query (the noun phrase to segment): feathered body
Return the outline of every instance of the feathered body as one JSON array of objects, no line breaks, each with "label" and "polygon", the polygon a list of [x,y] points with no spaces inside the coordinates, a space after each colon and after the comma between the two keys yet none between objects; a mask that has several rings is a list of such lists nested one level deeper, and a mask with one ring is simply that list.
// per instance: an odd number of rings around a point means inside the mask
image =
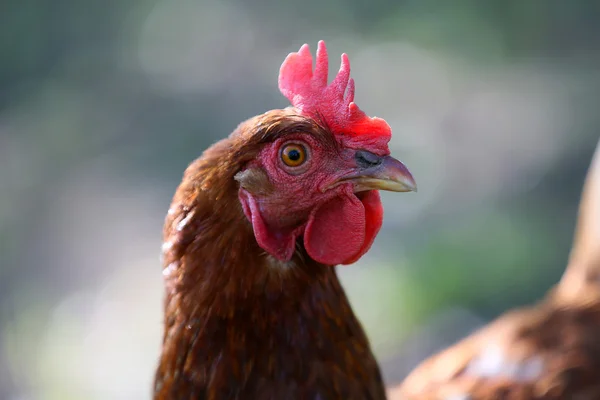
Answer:
[{"label": "feathered body", "polygon": [[563,399],[594,400],[600,399],[600,296],[597,292],[589,301],[575,302],[565,301],[554,292],[537,306],[512,311],[472,336],[421,364],[395,393],[390,396],[390,400],[441,400],[459,398],[474,400],[504,399],[509,400],[559,400]]},{"label": "feathered body", "polygon": [[[329,103],[291,101],[295,108],[271,111],[245,121],[227,138],[215,144],[188,167],[174,197],[166,219],[164,231],[165,327],[163,347],[155,382],[154,399],[385,399],[385,391],[380,372],[363,329],[353,312],[336,273],[335,264],[353,262],[368,250],[380,227],[382,211],[377,188],[406,191],[414,189],[414,181],[404,166],[387,155],[388,127],[383,120],[371,119],[360,112],[346,93],[347,74],[340,98],[351,107],[352,120],[361,122],[364,129],[375,128],[363,141],[353,133],[342,134],[345,119],[334,120],[321,110]],[[309,82],[303,86],[283,72],[297,61],[306,64],[307,48],[291,55],[282,68],[281,89],[292,87],[288,97],[299,100],[298,91],[323,88]],[[320,43],[317,64],[322,70],[325,53],[324,44]],[[303,69],[305,81],[313,76]]]},{"label": "feathered body", "polygon": [[394,400],[436,400],[453,399],[486,400],[500,399],[513,400],[600,400],[600,142],[594,160],[590,168],[583,192],[576,232],[568,267],[560,283],[537,306],[511,311],[473,335],[422,363],[389,397]]}]

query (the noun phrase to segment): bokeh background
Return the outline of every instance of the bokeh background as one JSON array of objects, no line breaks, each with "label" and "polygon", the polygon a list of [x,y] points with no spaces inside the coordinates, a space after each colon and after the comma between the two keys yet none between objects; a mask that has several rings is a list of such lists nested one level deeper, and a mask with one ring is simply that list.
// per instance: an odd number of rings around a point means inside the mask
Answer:
[{"label": "bokeh background", "polygon": [[509,308],[537,300],[561,275],[568,255],[582,181],[600,132],[600,1],[513,0],[483,1],[350,0],[278,2],[262,0],[52,0],[3,0],[0,9],[0,399],[148,399],[162,332],[162,278],[159,258],[163,217],[185,166],[213,142],[227,135],[246,117],[288,105],[277,89],[277,72],[284,57],[307,41],[314,51],[318,38],[327,40],[334,72],[340,52],[349,53],[357,86],[357,103],[369,114],[384,117],[394,129],[393,152],[410,167],[419,184],[418,194],[384,194],[385,225],[370,253],[357,264],[339,269],[354,307],[367,329],[389,384],[399,380],[424,357],[472,331]]}]

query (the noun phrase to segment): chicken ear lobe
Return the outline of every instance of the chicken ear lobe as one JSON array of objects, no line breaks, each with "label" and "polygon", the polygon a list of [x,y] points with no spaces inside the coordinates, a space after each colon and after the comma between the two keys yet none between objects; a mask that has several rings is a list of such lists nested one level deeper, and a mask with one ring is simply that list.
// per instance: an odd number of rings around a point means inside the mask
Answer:
[{"label": "chicken ear lobe", "polygon": [[288,232],[284,232],[277,230],[269,229],[262,216],[260,210],[258,203],[252,194],[244,189],[240,189],[239,193],[239,197],[244,213],[252,225],[255,238],[259,246],[264,250],[279,260],[286,262],[290,260],[294,253],[296,240],[300,233],[303,227],[299,227]]},{"label": "chicken ear lobe", "polygon": [[306,250],[311,258],[323,264],[330,265],[344,264],[349,260],[355,259],[365,242],[366,224],[365,208],[361,201],[353,194],[344,194],[326,202],[317,208],[311,215],[304,233],[304,243]]}]

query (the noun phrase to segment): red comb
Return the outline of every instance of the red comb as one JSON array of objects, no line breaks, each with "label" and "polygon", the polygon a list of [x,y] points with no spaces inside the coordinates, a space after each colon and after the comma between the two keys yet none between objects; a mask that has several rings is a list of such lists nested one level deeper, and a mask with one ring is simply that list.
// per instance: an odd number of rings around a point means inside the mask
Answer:
[{"label": "red comb", "polygon": [[385,120],[380,118],[367,116],[353,101],[355,88],[354,81],[350,76],[350,63],[345,52],[341,57],[341,66],[335,79],[328,85],[328,58],[327,51],[324,41],[319,41],[316,56],[316,65],[313,72],[312,65],[312,57],[308,45],[304,44],[297,53],[290,53],[284,61],[280,69],[279,80],[279,89],[302,114],[322,122],[334,133],[353,142],[357,142],[381,153],[390,153],[387,145],[391,137],[391,129]]}]

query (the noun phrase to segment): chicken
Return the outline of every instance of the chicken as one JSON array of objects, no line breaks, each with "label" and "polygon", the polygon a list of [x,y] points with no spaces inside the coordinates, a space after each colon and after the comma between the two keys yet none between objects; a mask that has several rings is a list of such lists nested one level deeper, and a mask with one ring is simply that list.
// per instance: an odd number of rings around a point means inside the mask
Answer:
[{"label": "chicken", "polygon": [[559,284],[538,304],[532,307],[509,312],[463,341],[422,363],[404,382],[401,386],[390,392],[390,399],[462,399],[466,400],[503,399],[509,400],[556,399],[600,400],[600,142],[584,186],[577,227],[568,267]]},{"label": "chicken", "polygon": [[279,87],[294,107],[269,111],[243,122],[229,137],[213,145],[188,167],[173,199],[164,226],[165,327],[162,350],[155,378],[154,399],[385,399],[385,391],[380,371],[361,325],[354,314],[336,274],[335,264],[352,264],[369,250],[382,224],[383,211],[378,190],[403,192],[416,190],[415,181],[405,166],[389,155],[390,126],[382,119],[369,117],[354,104],[354,85],[347,56],[342,54],[341,68],[335,79],[327,86],[328,60],[325,44],[319,41],[315,70],[307,44],[288,56],[280,68]]}]

